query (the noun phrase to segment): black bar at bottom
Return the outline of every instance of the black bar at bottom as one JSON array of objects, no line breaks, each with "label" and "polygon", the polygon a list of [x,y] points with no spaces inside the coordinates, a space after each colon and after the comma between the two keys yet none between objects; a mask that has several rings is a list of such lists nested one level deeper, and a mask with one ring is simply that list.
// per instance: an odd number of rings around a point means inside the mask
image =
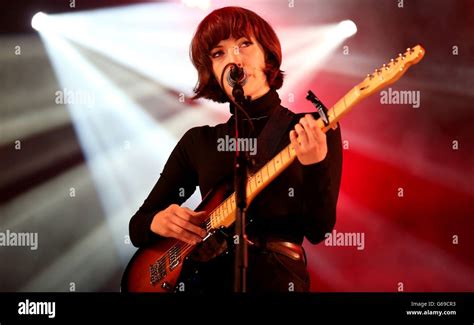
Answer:
[{"label": "black bar at bottom", "polygon": [[[318,320],[330,319],[335,320],[389,320],[451,324],[462,322],[468,324],[474,324],[474,293],[313,293],[303,294],[295,293],[256,295],[250,294],[238,294],[194,295],[183,293],[163,294],[87,293],[0,293],[0,325],[6,325],[20,321],[77,320],[144,320],[210,319],[295,320],[301,319]],[[242,312],[238,315],[229,312],[238,306]],[[54,303],[54,318],[52,305],[47,302]]]}]

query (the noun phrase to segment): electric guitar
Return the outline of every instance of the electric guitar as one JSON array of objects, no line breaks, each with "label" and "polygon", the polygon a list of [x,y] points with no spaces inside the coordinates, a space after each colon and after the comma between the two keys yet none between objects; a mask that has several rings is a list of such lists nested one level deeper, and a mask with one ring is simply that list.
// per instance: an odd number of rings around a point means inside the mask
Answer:
[{"label": "electric guitar", "polygon": [[[192,245],[173,238],[164,238],[149,246],[138,249],[128,264],[122,277],[121,290],[125,292],[171,292],[175,287],[184,261],[197,246]],[[328,123],[324,123],[321,119],[317,119],[318,126],[325,132],[329,129],[335,127],[338,121],[344,116],[360,101],[399,79],[407,70],[410,66],[417,63],[423,58],[425,51],[422,46],[418,45],[412,48],[408,48],[407,51],[367,76],[363,81],[354,87],[331,108],[327,111]],[[216,230],[229,227],[234,223],[236,214],[236,199],[235,192],[229,195],[228,191],[221,186],[209,191],[195,211],[208,211],[208,216],[203,225],[209,234],[202,240],[204,241],[214,234]],[[296,159],[295,149],[288,145],[254,174],[248,178],[246,190],[248,204]]]}]

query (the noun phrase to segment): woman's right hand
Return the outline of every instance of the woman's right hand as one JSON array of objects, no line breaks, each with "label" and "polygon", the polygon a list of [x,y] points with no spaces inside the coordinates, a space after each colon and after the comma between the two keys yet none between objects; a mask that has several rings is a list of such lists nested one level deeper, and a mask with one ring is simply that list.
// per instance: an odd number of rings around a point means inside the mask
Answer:
[{"label": "woman's right hand", "polygon": [[202,223],[207,215],[206,211],[195,212],[188,208],[180,206],[176,204],[172,204],[167,208],[157,213],[153,219],[150,228],[152,232],[164,237],[172,237],[188,243],[194,245],[202,241],[202,239],[208,234],[205,230],[198,226],[202,224]]}]

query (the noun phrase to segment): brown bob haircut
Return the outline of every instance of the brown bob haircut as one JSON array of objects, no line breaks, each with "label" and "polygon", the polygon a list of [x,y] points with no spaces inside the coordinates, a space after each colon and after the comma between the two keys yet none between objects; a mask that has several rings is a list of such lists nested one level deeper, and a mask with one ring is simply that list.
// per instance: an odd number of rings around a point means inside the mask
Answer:
[{"label": "brown bob haircut", "polygon": [[198,82],[194,89],[195,95],[192,99],[205,98],[221,103],[228,102],[228,97],[221,88],[213,73],[210,52],[220,41],[232,37],[236,39],[243,37],[254,37],[264,50],[265,58],[265,64],[264,73],[270,88],[279,89],[283,83],[283,73],[280,69],[282,57],[280,43],[278,38],[272,27],[263,19],[252,11],[239,7],[225,7],[213,11],[200,22],[192,40],[190,48],[190,54],[191,60],[198,72]]}]

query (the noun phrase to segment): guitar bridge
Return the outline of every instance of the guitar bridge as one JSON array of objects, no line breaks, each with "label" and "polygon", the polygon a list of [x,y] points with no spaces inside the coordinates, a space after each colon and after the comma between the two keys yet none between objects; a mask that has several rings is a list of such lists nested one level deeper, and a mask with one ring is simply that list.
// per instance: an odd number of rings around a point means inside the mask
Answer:
[{"label": "guitar bridge", "polygon": [[165,261],[162,257],[161,259],[156,262],[156,263],[152,264],[149,266],[150,276],[150,282],[153,286],[166,276],[167,272],[166,271],[166,265]]}]

